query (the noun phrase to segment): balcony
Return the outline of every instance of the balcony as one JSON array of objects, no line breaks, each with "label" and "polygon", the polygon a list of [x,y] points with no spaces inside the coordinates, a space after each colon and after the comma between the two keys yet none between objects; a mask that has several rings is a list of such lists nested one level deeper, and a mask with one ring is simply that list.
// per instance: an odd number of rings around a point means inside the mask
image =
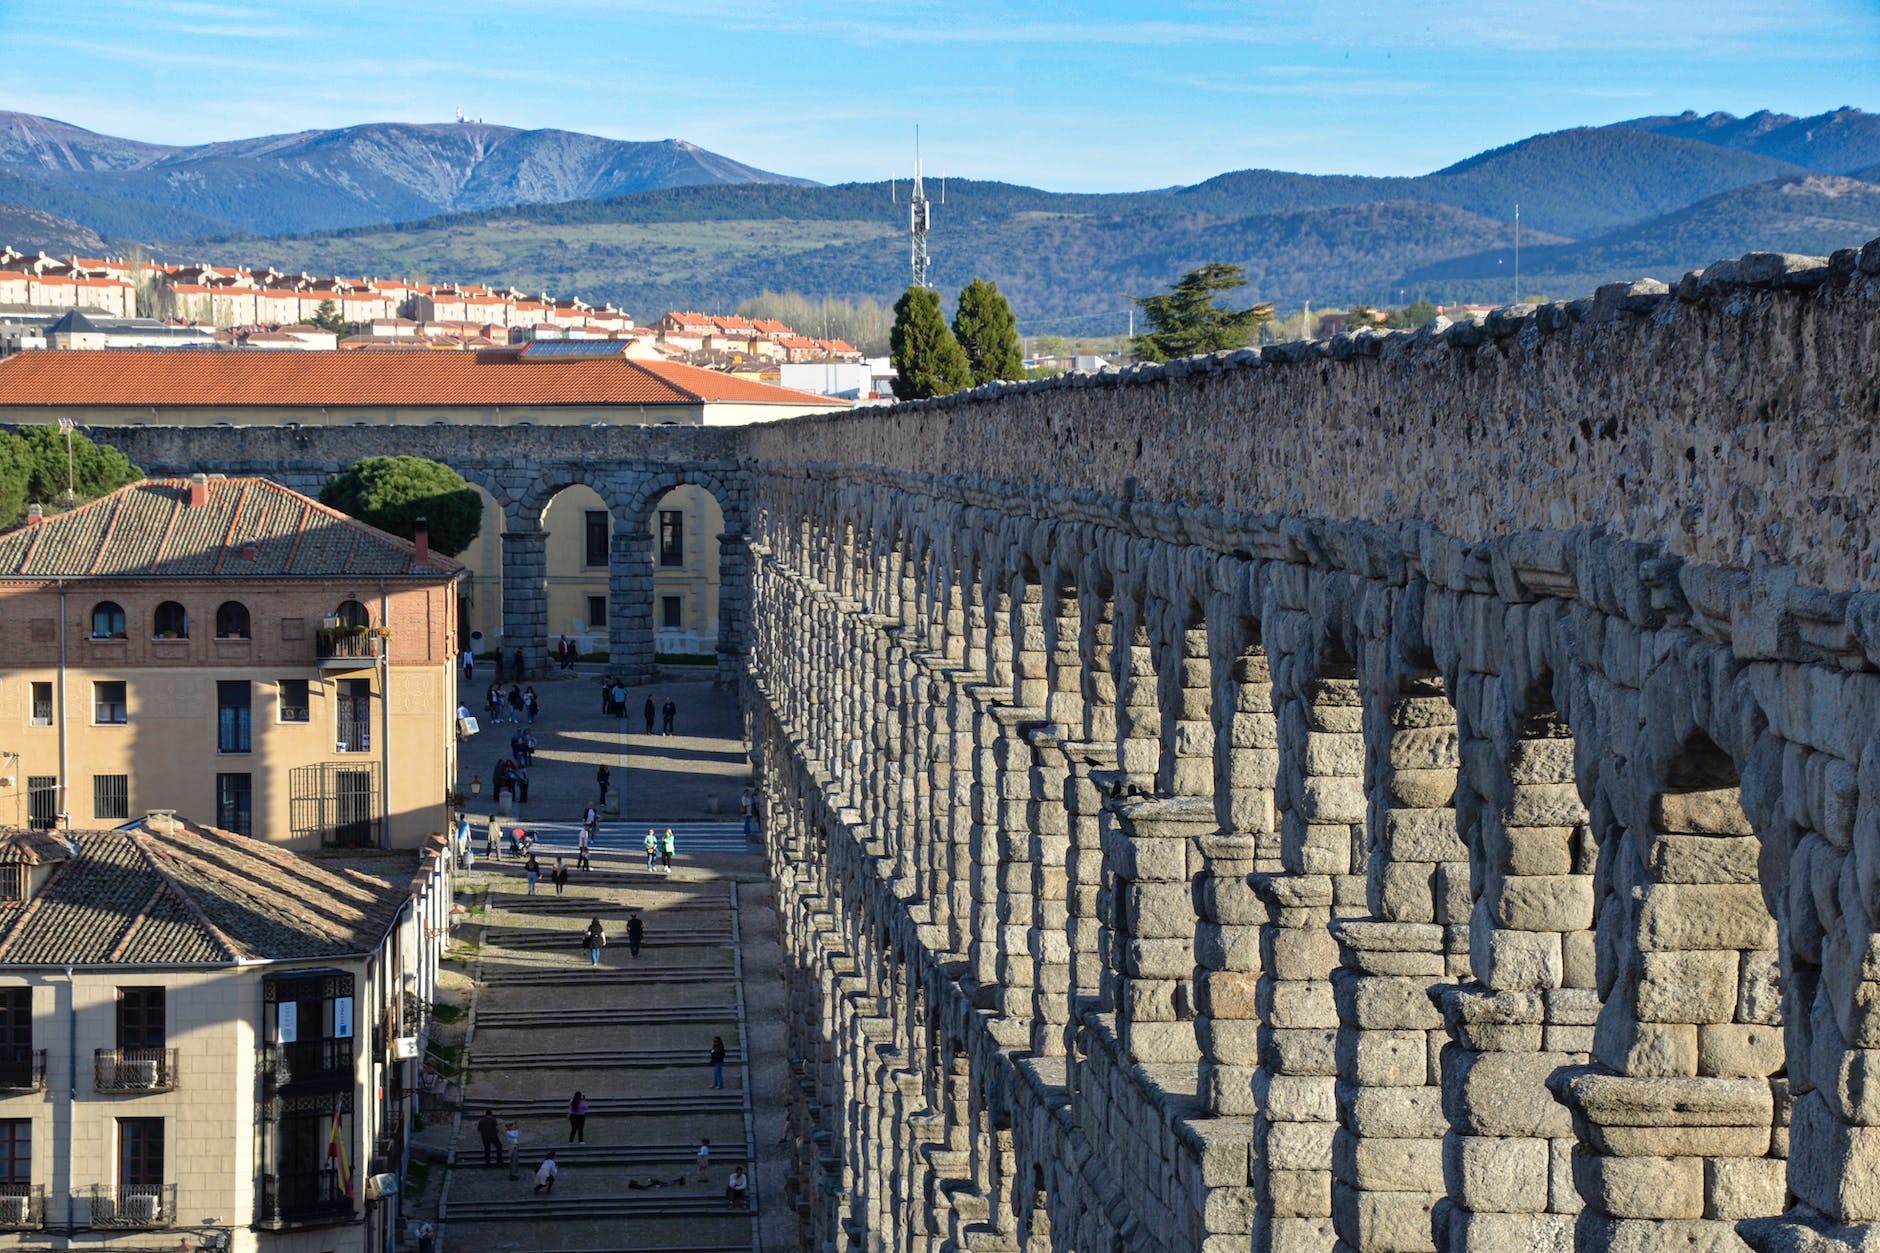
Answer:
[{"label": "balcony", "polygon": [[336,729],[336,751],[340,753],[369,753],[372,749],[372,732],[370,719],[351,719],[343,718],[338,721]]},{"label": "balcony", "polygon": [[355,1201],[341,1189],[337,1170],[330,1168],[270,1173],[262,1176],[260,1204],[256,1220],[258,1224],[275,1227],[351,1221],[355,1215]]},{"label": "balcony", "polygon": [[116,1186],[100,1185],[94,1188],[88,1198],[90,1211],[88,1226],[94,1229],[159,1229],[171,1226],[176,1212],[176,1186],[172,1184],[149,1185],[129,1184]]},{"label": "balcony", "polygon": [[176,1087],[176,1050],[163,1048],[97,1050],[95,1054],[95,1085],[98,1092],[131,1094],[170,1091]]},{"label": "balcony", "polygon": [[0,1097],[45,1090],[46,1050],[17,1049],[10,1056],[0,1060]]},{"label": "balcony", "polygon": [[0,1230],[35,1230],[44,1227],[44,1193],[42,1188],[28,1184],[0,1183]]},{"label": "balcony", "polygon": [[316,637],[316,658],[319,669],[337,671],[369,669],[375,666],[381,653],[383,638],[362,629],[322,627]]},{"label": "balcony", "polygon": [[274,1087],[306,1089],[345,1087],[354,1077],[354,1041],[350,1038],[317,1038],[273,1045],[263,1050],[260,1061],[264,1083]]}]

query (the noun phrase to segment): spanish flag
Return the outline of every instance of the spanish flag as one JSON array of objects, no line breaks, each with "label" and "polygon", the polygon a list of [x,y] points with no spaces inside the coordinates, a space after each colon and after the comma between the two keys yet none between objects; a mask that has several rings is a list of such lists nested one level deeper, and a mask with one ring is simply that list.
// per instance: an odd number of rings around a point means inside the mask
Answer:
[{"label": "spanish flag", "polygon": [[329,1161],[336,1163],[336,1168],[342,1190],[350,1200],[353,1196],[353,1188],[340,1112],[336,1110],[333,1116],[333,1123],[326,1154]]}]

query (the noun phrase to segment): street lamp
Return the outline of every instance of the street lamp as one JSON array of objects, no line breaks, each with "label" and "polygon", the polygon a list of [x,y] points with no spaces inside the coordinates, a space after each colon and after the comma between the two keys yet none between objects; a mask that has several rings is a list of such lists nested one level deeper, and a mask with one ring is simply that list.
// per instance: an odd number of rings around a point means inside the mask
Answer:
[{"label": "street lamp", "polygon": [[482,782],[479,775],[474,774],[470,784],[470,791],[473,796],[480,795],[482,788]]}]

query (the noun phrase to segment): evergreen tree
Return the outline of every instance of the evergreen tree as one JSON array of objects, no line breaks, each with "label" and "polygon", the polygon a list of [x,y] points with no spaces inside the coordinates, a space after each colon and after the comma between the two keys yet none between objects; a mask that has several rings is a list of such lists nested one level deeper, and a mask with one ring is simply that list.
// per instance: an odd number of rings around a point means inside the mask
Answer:
[{"label": "evergreen tree", "polygon": [[1272,319],[1275,307],[1268,302],[1243,310],[1228,309],[1213,302],[1216,294],[1242,288],[1246,283],[1245,271],[1240,266],[1223,263],[1209,263],[1187,273],[1167,294],[1131,298],[1143,311],[1151,330],[1133,337],[1132,346],[1141,359],[1156,362],[1201,353],[1238,349],[1252,342],[1261,326]]},{"label": "evergreen tree", "polygon": [[454,469],[440,463],[413,456],[366,457],[327,483],[320,493],[321,502],[390,533],[412,539],[416,518],[427,519],[431,548],[453,558],[469,547],[480,531],[483,510],[480,497]]},{"label": "evergreen tree", "polygon": [[943,395],[971,386],[973,374],[965,352],[945,323],[937,293],[929,288],[911,286],[895,304],[895,319],[890,335],[890,355],[895,374],[893,391],[900,400],[922,399]]},{"label": "evergreen tree", "polygon": [[333,301],[329,299],[325,299],[320,302],[308,324],[316,328],[343,335],[349,332],[350,328],[338,311]]},{"label": "evergreen tree", "polygon": [[1014,318],[1008,302],[993,283],[975,277],[960,293],[954,325],[955,336],[967,357],[974,386],[997,380],[1018,380],[1025,376],[1022,352]]}]

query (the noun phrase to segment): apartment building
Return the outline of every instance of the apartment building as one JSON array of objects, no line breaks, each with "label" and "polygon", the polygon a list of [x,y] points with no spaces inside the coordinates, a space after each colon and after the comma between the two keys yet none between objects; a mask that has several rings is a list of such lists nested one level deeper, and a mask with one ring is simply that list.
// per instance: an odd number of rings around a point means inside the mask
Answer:
[{"label": "apartment building", "polygon": [[151,809],[207,816],[220,828],[300,848],[414,848],[447,825],[446,803],[455,770],[453,654],[460,565],[265,479],[197,477],[144,480],[59,516],[39,516],[0,537],[0,719],[0,821],[32,830],[109,826]]},{"label": "apartment building", "polygon": [[56,831],[0,829],[0,1248],[215,1249],[275,1253],[374,1253],[395,1248],[400,1174],[451,892],[449,863],[441,840],[421,850],[320,858],[160,813],[111,829]]}]

